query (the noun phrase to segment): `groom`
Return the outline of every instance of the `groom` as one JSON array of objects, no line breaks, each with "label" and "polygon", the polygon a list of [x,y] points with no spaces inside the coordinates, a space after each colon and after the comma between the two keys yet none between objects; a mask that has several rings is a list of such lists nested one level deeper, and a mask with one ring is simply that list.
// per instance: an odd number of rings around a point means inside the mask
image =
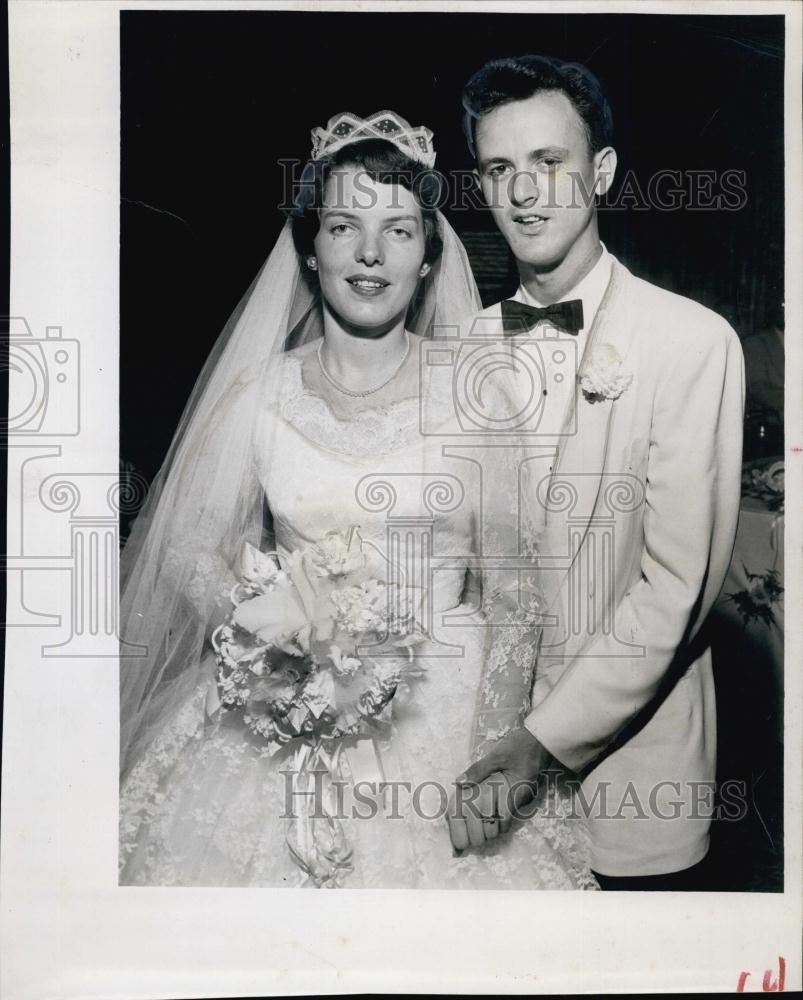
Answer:
[{"label": "groom", "polygon": [[[457,779],[461,794],[449,822],[453,845],[460,850],[504,835],[510,825],[510,797],[520,809],[556,765],[580,775],[582,809],[591,835],[592,867],[603,889],[702,889],[702,861],[707,853],[715,771],[715,709],[711,657],[699,630],[723,583],[733,545],[739,504],[743,400],[743,366],[739,339],[723,318],[689,299],[667,292],[634,276],[600,244],[594,195],[608,190],[616,168],[611,111],[596,77],[579,65],[531,55],[492,61],[473,75],[464,92],[465,128],[484,198],[517,261],[521,284],[514,298],[485,310],[479,319],[516,344],[527,338],[543,341],[549,419],[539,427],[538,497],[543,513],[541,552],[548,603],[530,715]],[[568,355],[578,358],[578,377],[563,378],[555,366]],[[494,797],[500,773],[515,794]]]}]

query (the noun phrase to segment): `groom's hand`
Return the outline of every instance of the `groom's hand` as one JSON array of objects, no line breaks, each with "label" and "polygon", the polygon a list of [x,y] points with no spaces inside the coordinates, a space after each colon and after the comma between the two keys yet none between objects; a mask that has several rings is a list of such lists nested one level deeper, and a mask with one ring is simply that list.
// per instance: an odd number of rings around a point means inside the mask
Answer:
[{"label": "groom's hand", "polygon": [[529,731],[522,727],[511,731],[494,744],[485,756],[471,766],[455,780],[457,789],[449,804],[448,823],[453,846],[460,851],[469,846],[481,846],[485,841],[495,839],[500,833],[508,833],[515,811],[533,798],[538,777],[551,760],[549,753]]}]

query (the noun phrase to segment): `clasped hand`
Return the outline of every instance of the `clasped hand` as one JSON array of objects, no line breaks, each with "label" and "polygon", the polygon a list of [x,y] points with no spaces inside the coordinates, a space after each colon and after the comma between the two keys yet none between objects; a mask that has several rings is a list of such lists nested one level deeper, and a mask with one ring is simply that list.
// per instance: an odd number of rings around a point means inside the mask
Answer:
[{"label": "clasped hand", "polygon": [[449,803],[448,816],[449,833],[454,848],[461,851],[469,846],[478,847],[509,831],[515,812],[532,799],[536,792],[535,784],[539,774],[547,765],[549,754],[536,738],[524,727],[511,731],[495,743],[487,754],[455,779],[456,790]]}]

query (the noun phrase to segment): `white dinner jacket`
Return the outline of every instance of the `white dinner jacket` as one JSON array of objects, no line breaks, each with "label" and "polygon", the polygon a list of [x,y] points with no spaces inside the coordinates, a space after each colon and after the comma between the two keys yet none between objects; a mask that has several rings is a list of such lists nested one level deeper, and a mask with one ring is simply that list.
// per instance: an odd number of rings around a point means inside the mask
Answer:
[{"label": "white dinner jacket", "polygon": [[[607,875],[652,875],[681,870],[700,861],[707,851],[715,764],[716,719],[710,654],[699,631],[723,584],[733,548],[739,508],[744,394],[743,360],[739,338],[723,318],[699,304],[637,278],[614,258],[610,282],[586,341],[584,364],[599,344],[613,346],[632,382],[619,398],[590,401],[578,385],[566,412],[557,453],[533,477],[547,511],[541,550],[546,603],[553,616],[543,631],[531,712],[524,723],[558,761],[583,776],[581,810],[588,804],[593,869]],[[485,322],[502,319],[499,303],[480,314]]]}]

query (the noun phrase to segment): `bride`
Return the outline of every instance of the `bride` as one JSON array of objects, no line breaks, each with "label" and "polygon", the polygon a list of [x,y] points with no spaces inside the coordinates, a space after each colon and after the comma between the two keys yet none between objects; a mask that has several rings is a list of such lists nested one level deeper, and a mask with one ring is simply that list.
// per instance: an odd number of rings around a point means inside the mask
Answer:
[{"label": "bride", "polygon": [[[466,405],[501,414],[509,403],[502,375],[486,378],[480,391],[464,378],[465,399],[453,390],[462,355],[452,336],[480,307],[465,251],[440,212],[431,133],[385,111],[364,120],[344,113],[313,132],[313,151],[291,214],[275,247],[215,346],[191,397],[167,457],[122,556],[124,637],[141,655],[121,660],[120,883],[137,885],[406,887],[411,888],[593,888],[581,823],[567,814],[555,789],[512,836],[457,855],[451,848],[445,815],[455,776],[484,745],[520,721],[528,706],[538,636],[522,606],[530,577],[508,581],[503,559],[532,550],[522,536],[517,483],[522,460],[520,444],[466,429]],[[244,580],[307,564],[336,576],[350,559],[381,593],[413,595],[406,636],[387,637],[366,658],[394,663],[393,698],[366,728],[317,747],[318,771],[309,767],[309,740],[286,737],[278,750],[228,698],[221,651]]]}]

